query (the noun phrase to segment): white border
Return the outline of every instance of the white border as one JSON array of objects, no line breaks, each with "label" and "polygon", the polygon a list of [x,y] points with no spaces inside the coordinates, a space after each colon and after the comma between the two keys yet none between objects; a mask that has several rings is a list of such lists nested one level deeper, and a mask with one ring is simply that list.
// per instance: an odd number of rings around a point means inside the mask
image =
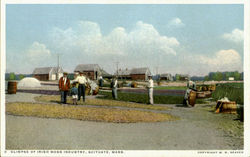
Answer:
[{"label": "white border", "polygon": [[5,0],[5,3],[8,4],[243,4],[247,1],[245,0]]},{"label": "white border", "polygon": [[1,153],[4,152],[5,144],[5,67],[6,63],[5,50],[5,31],[5,6],[2,0],[1,2],[1,66],[0,64],[1,72],[1,106],[1,125]]},{"label": "white border", "polygon": [[250,109],[250,106],[247,104],[250,104],[250,70],[250,46],[250,5],[249,0],[248,0],[245,2],[244,11],[244,84],[244,121],[244,143],[245,155],[246,153],[249,157],[250,155],[250,150],[246,148],[250,148],[250,133],[249,135],[250,129],[250,122],[249,124],[250,117],[249,113]]},{"label": "white border", "polygon": [[[52,153],[45,154],[33,153],[35,154],[28,153],[30,154],[22,153],[14,154],[9,151],[5,152],[5,93],[5,86],[3,86],[5,83],[6,55],[5,47],[6,45],[6,33],[5,23],[6,21],[5,16],[6,4],[244,4],[244,102],[245,106],[244,139],[244,156],[250,157],[250,151],[246,148],[250,148],[249,120],[250,118],[249,114],[250,108],[250,90],[248,90],[250,86],[250,78],[249,68],[250,64],[250,38],[250,34],[249,30],[250,26],[250,5],[249,0],[6,0],[1,1],[1,67],[1,125],[1,156],[39,156],[80,156],[119,156],[136,156],[140,157],[165,156],[170,156],[174,157],[185,156],[189,157],[192,156],[243,156],[243,154],[230,154],[230,150],[220,150],[223,154],[218,154],[219,150],[204,150],[205,154],[198,154],[198,152],[202,152],[202,150],[196,151],[195,150],[181,151],[174,150],[160,151],[149,150],[145,151],[135,151],[125,150],[123,154],[72,154],[74,155],[66,154],[50,154]],[[31,152],[33,150],[26,150]],[[212,152],[218,152],[215,154]],[[227,154],[225,155],[225,151]],[[111,152],[111,150],[108,151]]]}]

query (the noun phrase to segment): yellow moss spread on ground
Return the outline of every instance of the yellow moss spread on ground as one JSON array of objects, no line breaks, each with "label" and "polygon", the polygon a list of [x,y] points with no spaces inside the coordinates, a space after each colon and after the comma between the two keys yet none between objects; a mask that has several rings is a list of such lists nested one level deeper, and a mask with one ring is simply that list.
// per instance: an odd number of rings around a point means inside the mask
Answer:
[{"label": "yellow moss spread on ground", "polygon": [[[132,108],[150,109],[151,110],[168,110],[172,108],[165,106],[161,106],[151,105],[141,104],[129,102],[117,101],[113,100],[97,99],[86,99],[86,102],[84,103],[81,101],[77,103],[80,105],[88,105],[105,106],[116,106]],[[60,103],[60,96],[39,96],[34,98],[36,99],[34,100],[44,102],[49,102]],[[68,102],[70,104],[72,104],[72,101],[69,97]]]},{"label": "yellow moss spread on ground", "polygon": [[53,104],[25,103],[16,102],[14,103],[6,103],[6,113],[12,115],[31,116],[45,118],[65,118],[82,120],[87,121],[109,122],[120,123],[125,123],[146,122],[157,122],[177,120],[178,118],[168,114],[148,112],[144,111],[128,110],[117,109],[111,108],[99,108],[80,106]]}]

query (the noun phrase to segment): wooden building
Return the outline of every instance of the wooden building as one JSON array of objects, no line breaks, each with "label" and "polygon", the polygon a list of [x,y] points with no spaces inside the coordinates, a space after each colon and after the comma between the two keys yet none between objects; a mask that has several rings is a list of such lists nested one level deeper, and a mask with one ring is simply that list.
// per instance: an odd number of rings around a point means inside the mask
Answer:
[{"label": "wooden building", "polygon": [[150,68],[145,67],[143,68],[133,68],[130,73],[131,79],[134,80],[148,80],[148,76],[152,74],[151,73],[149,69]]},{"label": "wooden building", "polygon": [[171,81],[173,81],[173,78],[171,74],[165,73],[167,74],[160,74],[160,80]]},{"label": "wooden building", "polygon": [[32,74],[34,78],[39,79],[37,80],[43,81],[56,80],[61,77],[63,76],[63,70],[60,66],[59,68],[55,67],[38,67],[40,68],[35,68]]},{"label": "wooden building", "polygon": [[93,80],[97,80],[102,74],[103,73],[105,72],[106,75],[108,75],[108,73],[101,69],[99,65],[97,64],[80,64],[75,68],[74,72],[83,72],[85,76],[86,75],[89,79]]},{"label": "wooden building", "polygon": [[115,75],[118,76],[119,79],[129,79],[130,81],[131,77],[131,70],[130,70],[126,68],[127,69],[119,69],[117,74],[117,72],[116,71]]}]

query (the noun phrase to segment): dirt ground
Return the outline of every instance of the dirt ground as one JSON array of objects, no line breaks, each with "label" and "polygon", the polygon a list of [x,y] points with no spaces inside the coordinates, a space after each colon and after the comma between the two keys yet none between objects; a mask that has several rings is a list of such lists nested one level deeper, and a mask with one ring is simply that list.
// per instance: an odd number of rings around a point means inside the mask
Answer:
[{"label": "dirt ground", "polygon": [[[193,108],[187,108],[180,105],[166,105],[174,108],[168,111],[157,111],[168,113],[180,117],[180,120],[169,122],[147,123],[108,123],[84,121],[65,119],[54,119],[6,115],[6,149],[111,149],[134,150],[236,150],[243,149],[243,123],[237,120],[237,115],[227,114],[216,114],[212,112],[212,108],[215,104],[208,103],[210,104],[198,104]],[[22,93],[18,93],[15,95],[6,95],[6,102],[24,101],[34,101],[36,94]]]}]

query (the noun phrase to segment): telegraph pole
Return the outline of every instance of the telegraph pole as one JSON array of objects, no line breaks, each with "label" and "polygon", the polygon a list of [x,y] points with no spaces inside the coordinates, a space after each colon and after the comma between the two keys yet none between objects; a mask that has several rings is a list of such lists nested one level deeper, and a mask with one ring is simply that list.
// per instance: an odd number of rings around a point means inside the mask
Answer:
[{"label": "telegraph pole", "polygon": [[119,61],[115,62],[117,70],[117,79],[118,77],[118,66],[119,62],[117,62]]},{"label": "telegraph pole", "polygon": [[56,80],[59,80],[59,67],[60,59],[60,55],[61,54],[57,53],[57,69]]}]

